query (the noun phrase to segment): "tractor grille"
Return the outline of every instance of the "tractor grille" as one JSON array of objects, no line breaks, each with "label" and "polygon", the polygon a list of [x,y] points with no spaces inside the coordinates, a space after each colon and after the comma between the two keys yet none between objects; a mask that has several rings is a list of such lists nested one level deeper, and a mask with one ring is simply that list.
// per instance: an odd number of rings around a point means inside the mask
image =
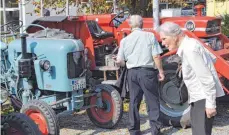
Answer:
[{"label": "tractor grille", "polygon": [[220,32],[220,22],[218,20],[214,20],[212,21],[208,21],[206,31],[207,34],[216,34]]},{"label": "tractor grille", "polygon": [[83,65],[84,61],[83,58],[80,52],[76,52],[76,53],[80,53],[79,57],[77,57],[73,54],[75,53],[68,53],[67,56],[67,63],[68,77],[69,79],[78,78],[83,71],[84,63]]},{"label": "tractor grille", "polygon": [[201,40],[205,43],[210,47],[211,47],[212,50],[217,51],[223,49],[223,45],[221,40],[217,37],[212,37],[208,38],[202,38]]}]

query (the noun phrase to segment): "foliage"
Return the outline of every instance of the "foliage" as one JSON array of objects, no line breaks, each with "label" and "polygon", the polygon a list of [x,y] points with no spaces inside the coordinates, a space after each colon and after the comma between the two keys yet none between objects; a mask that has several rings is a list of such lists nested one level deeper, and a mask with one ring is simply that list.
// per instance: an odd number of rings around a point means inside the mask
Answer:
[{"label": "foliage", "polygon": [[11,105],[9,100],[7,100],[6,103],[5,102],[2,106],[1,104],[1,115],[10,114],[8,113],[14,112],[14,109]]},{"label": "foliage", "polygon": [[[112,1],[114,0],[109,0],[110,2],[107,0],[91,0],[91,3],[87,2],[87,3],[84,2],[89,0],[69,0],[69,5],[77,6],[78,10],[80,10],[76,12],[82,12],[83,9],[84,11],[85,9],[86,13],[90,13],[90,10],[92,14],[112,13],[113,11],[113,5]],[[126,8],[130,9],[131,13],[134,14],[139,14],[143,16],[152,16],[152,6],[153,0],[115,0],[117,1],[116,6],[122,8]],[[43,0],[43,7],[46,8],[51,8],[55,10],[58,8],[64,8],[60,11],[55,12],[58,14],[64,12],[66,7],[66,0]],[[185,0],[159,0],[162,2],[167,2],[171,4],[175,7],[184,6],[186,5]],[[37,7],[34,10],[35,12],[39,14],[40,12],[40,0],[32,0],[34,5]]]},{"label": "foliage", "polygon": [[228,36],[229,36],[229,14],[225,14],[227,15],[224,15],[222,20],[223,22],[222,29],[222,33]]},{"label": "foliage", "polygon": [[0,25],[3,25],[3,11],[0,11]]},{"label": "foliage", "polygon": [[1,110],[1,115],[5,115],[10,113],[13,112],[14,112],[14,110],[12,106],[9,107]]}]

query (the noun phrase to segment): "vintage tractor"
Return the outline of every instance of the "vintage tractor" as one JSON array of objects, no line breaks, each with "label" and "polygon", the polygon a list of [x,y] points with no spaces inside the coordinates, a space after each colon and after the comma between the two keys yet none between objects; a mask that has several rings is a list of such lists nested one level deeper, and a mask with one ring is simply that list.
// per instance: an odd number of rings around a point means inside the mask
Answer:
[{"label": "vintage tractor", "polygon": [[[117,125],[122,116],[123,110],[122,101],[119,93],[115,87],[107,84],[100,84],[100,80],[93,78],[93,73],[90,66],[94,61],[89,60],[94,54],[92,47],[97,47],[90,44],[92,41],[92,37],[84,20],[78,21],[67,21],[67,17],[52,18],[57,21],[54,25],[67,28],[72,34],[67,33],[62,29],[50,29],[38,24],[31,24],[27,30],[29,31],[36,28],[44,30],[31,34],[20,34],[21,39],[17,39],[11,42],[7,45],[1,42],[1,88],[4,88],[12,94],[11,99],[12,104],[15,110],[19,110],[31,118],[38,126],[43,135],[59,135],[59,125],[56,113],[66,111],[77,111],[86,109],[88,115],[90,119],[96,126],[104,128],[112,128]],[[97,46],[98,51],[107,51],[109,52],[117,46],[112,42],[112,46]],[[109,37],[114,35],[108,32],[107,34],[95,35],[93,36]],[[105,63],[98,55],[98,63]],[[60,20],[66,22],[66,26],[63,26],[64,23],[59,23]],[[99,70],[107,67],[97,67]],[[15,36],[15,34],[8,35],[5,36]],[[94,26],[93,22],[90,23]],[[71,27],[65,27],[69,25]],[[86,48],[90,46],[92,48]]]},{"label": "vintage tractor", "polygon": [[[104,84],[109,84],[116,89],[115,84],[120,72],[119,68],[115,66],[114,62],[110,57],[117,52],[117,48],[121,39],[131,32],[131,31],[128,25],[128,16],[131,14],[127,11],[124,11],[117,14],[92,15],[86,16],[53,16],[40,18],[34,21],[32,24],[41,26],[46,29],[47,33],[42,28],[31,26],[26,29],[30,36],[30,39],[37,40],[50,40],[50,43],[46,45],[47,47],[56,40],[62,38],[69,38],[80,39],[84,45],[84,53],[86,60],[86,66],[91,69],[84,73],[89,77],[85,77],[89,85],[94,86],[99,83]],[[221,33],[220,30],[221,20],[214,17],[209,17],[193,16],[191,17],[181,17],[161,18],[160,22],[162,23],[166,21],[172,21],[179,24],[186,32],[188,36],[198,39],[205,47],[217,57],[216,68],[223,85],[225,92],[229,93],[228,89],[229,89],[228,79],[229,80],[228,47],[229,39]],[[170,52],[163,47],[164,52],[162,57],[165,71],[166,73],[166,80],[160,84],[161,114],[162,121],[166,124],[177,126],[185,126],[189,125],[189,110],[187,89],[182,81],[182,76],[177,71],[178,66],[180,63],[180,59],[176,55],[176,51]],[[152,27],[153,25],[153,18],[144,18],[144,30],[154,32],[160,43],[159,37]],[[48,89],[47,85],[45,85],[44,89]]]}]

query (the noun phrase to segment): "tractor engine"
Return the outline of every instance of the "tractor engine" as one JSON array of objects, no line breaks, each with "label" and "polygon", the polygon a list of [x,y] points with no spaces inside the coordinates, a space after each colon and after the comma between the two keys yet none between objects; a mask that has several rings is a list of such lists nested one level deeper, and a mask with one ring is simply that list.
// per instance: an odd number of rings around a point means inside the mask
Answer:
[{"label": "tractor engine", "polygon": [[115,52],[116,54],[116,47],[118,46],[114,45],[101,45],[99,46],[95,46],[95,56],[96,66],[115,66],[114,61],[112,60],[112,56]]}]

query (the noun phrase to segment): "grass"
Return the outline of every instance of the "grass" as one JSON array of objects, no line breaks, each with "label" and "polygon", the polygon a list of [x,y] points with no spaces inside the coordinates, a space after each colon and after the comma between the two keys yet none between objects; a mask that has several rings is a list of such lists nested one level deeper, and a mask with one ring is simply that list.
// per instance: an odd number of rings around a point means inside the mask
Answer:
[{"label": "grass", "polygon": [[14,110],[12,106],[11,105],[10,101],[8,100],[9,101],[5,101],[7,102],[2,105],[1,106],[1,115],[10,114],[8,113],[14,112]]},{"label": "grass", "polygon": [[[142,100],[139,111],[141,115],[142,114],[146,114],[147,112],[146,103],[143,101]],[[123,111],[125,112],[129,112],[129,101],[124,101],[123,104]]]},{"label": "grass", "polygon": [[3,36],[1,36],[1,41],[7,44],[8,44],[14,40],[14,38],[12,37],[6,37],[6,38]]}]

